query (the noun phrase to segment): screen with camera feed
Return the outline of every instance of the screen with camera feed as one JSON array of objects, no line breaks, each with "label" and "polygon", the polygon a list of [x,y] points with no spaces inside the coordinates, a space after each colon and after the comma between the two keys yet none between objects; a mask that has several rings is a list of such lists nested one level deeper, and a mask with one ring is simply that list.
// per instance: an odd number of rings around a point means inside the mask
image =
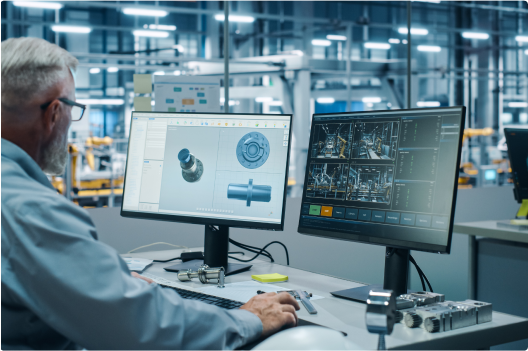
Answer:
[{"label": "screen with camera feed", "polygon": [[463,108],[412,110],[367,112],[343,114],[314,115],[308,152],[308,159],[299,227],[302,232],[362,241],[399,244],[399,246],[445,251],[449,240],[449,233],[458,167],[459,147],[463,122]]}]

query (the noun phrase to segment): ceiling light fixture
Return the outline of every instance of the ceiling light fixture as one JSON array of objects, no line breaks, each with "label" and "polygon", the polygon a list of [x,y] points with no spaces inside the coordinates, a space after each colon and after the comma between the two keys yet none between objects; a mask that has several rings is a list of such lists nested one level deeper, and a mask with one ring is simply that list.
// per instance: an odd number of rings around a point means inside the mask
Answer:
[{"label": "ceiling light fixture", "polygon": [[419,101],[418,103],[417,101],[417,106],[420,107],[440,107],[441,103],[438,101]]},{"label": "ceiling light fixture", "polygon": [[330,40],[320,39],[313,39],[311,43],[315,46],[324,46],[324,47],[332,45]]},{"label": "ceiling light fixture", "polygon": [[341,41],[346,41],[347,39],[347,37],[342,35],[328,35],[327,34],[326,39],[330,40]]},{"label": "ceiling light fixture", "polygon": [[427,52],[439,52],[441,51],[441,47],[437,46],[422,45],[418,45],[417,47],[418,51]]},{"label": "ceiling light fixture", "polygon": [[521,42],[528,42],[528,36],[517,36],[515,37],[516,41]]},{"label": "ceiling light fixture", "polygon": [[100,68],[91,68],[89,71],[90,74],[96,74],[100,73],[101,69],[100,71]]},{"label": "ceiling light fixture", "polygon": [[255,97],[255,101],[261,103],[265,102],[269,102],[273,101],[273,98],[271,97],[257,97],[256,99]]},{"label": "ceiling light fixture", "polygon": [[157,71],[152,74],[154,75],[165,75],[165,72],[163,71]]},{"label": "ceiling light fixture", "polygon": [[122,99],[77,99],[76,102],[86,105],[122,105],[124,104],[124,100]]},{"label": "ceiling light fixture", "polygon": [[269,106],[282,106],[283,104],[283,102],[278,100],[277,101],[273,101],[269,102]]},{"label": "ceiling light fixture", "polygon": [[400,39],[394,38],[390,38],[388,41],[389,43],[394,44],[400,44]]},{"label": "ceiling light fixture", "polygon": [[370,49],[378,49],[387,50],[391,48],[391,45],[386,43],[382,43],[366,42],[365,44],[364,42],[364,47]]},{"label": "ceiling light fixture", "polygon": [[489,38],[489,34],[485,33],[473,32],[462,32],[462,37],[468,39],[480,39],[484,40]]},{"label": "ceiling light fixture", "polygon": [[[249,23],[253,23],[255,20],[255,18],[251,16],[231,15],[229,15],[229,22]],[[218,14],[214,16],[217,21],[224,21],[225,19],[225,15],[223,14]]]},{"label": "ceiling light fixture", "polygon": [[85,34],[90,33],[92,29],[90,27],[78,26],[57,25],[52,25],[51,27],[52,31],[56,32],[73,33],[78,33]]},{"label": "ceiling light fixture", "polygon": [[169,35],[169,33],[164,31],[146,30],[134,30],[133,33],[134,36],[143,37],[163,38],[167,38]]},{"label": "ceiling light fixture", "polygon": [[107,72],[111,73],[115,73],[119,71],[120,70],[116,67],[109,67],[108,69],[107,67]]},{"label": "ceiling light fixture", "polygon": [[[178,28],[174,25],[162,25],[150,24],[148,27],[149,29],[154,30],[167,30],[174,31]],[[144,27],[146,28],[146,24]]]},{"label": "ceiling light fixture", "polygon": [[[426,35],[428,34],[428,30],[427,29],[415,28],[411,28],[411,34],[414,35]],[[407,34],[408,32],[408,28],[404,27],[400,27],[397,31],[401,34]]]},{"label": "ceiling light fixture", "polygon": [[33,2],[27,1],[29,2],[23,1],[14,1],[13,4],[14,6],[19,7],[42,8],[40,9],[60,9],[64,6],[63,5],[59,3],[47,2],[43,2],[37,1]]},{"label": "ceiling light fixture", "polygon": [[330,97],[321,97],[316,99],[317,103],[322,104],[330,104],[335,102],[335,99]]},{"label": "ceiling light fixture", "polygon": [[528,103],[526,102],[509,102],[508,105],[508,107],[513,108],[524,108],[528,107]]},{"label": "ceiling light fixture", "polygon": [[123,8],[122,12],[128,15],[144,16],[157,17],[164,17],[168,15],[168,12],[163,10],[157,10],[138,8]]},{"label": "ceiling light fixture", "polygon": [[365,103],[379,103],[383,100],[379,97],[364,97],[363,99],[362,97],[362,102]]}]

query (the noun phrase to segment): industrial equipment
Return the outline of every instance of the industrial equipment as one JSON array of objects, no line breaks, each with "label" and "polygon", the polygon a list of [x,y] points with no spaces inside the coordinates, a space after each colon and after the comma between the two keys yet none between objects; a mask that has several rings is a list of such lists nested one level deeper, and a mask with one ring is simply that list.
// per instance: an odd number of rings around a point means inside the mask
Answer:
[{"label": "industrial equipment", "polygon": [[309,197],[338,199],[344,199],[347,187],[348,171],[348,164],[311,163],[309,171],[306,196]]},{"label": "industrial equipment", "polygon": [[178,158],[180,162],[180,166],[182,169],[182,176],[184,180],[190,183],[199,181],[203,174],[204,168],[203,163],[192,154],[190,152],[188,149],[182,149],[178,154]]},{"label": "industrial equipment", "polygon": [[253,179],[249,179],[249,184],[229,184],[227,194],[228,199],[233,199],[246,201],[247,207],[251,206],[251,201],[264,202],[270,202],[271,196],[272,187],[267,185],[253,185]]},{"label": "industrial equipment", "polygon": [[316,130],[314,132],[312,152],[312,158],[331,158],[348,159],[350,156],[350,135],[352,124],[348,123],[343,123],[339,124],[324,124],[316,126]]},{"label": "industrial equipment", "polygon": [[392,193],[393,181],[393,175],[394,167],[390,166],[350,165],[349,178],[346,194],[346,200],[353,201],[359,201],[385,203],[390,203]]}]

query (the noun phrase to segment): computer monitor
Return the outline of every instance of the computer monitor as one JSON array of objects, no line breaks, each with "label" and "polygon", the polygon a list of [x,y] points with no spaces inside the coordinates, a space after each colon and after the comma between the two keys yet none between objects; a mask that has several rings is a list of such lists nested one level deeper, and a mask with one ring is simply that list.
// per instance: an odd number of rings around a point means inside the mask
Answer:
[{"label": "computer monitor", "polygon": [[[448,254],[450,250],[458,180],[458,169],[465,117],[465,107],[372,111],[313,115],[301,211],[298,229],[299,233],[329,238],[387,246],[384,288],[393,290],[399,295],[407,292],[409,256],[409,250],[417,250]],[[363,289],[333,293],[337,296],[365,301],[371,286]]]},{"label": "computer monitor", "polygon": [[201,224],[205,225],[205,239],[204,262],[211,267],[224,267],[227,274],[249,268],[227,263],[229,227],[240,227],[256,229],[283,230],[291,132],[292,115],[240,114],[161,112],[132,112],[121,216],[129,217]]},{"label": "computer monitor", "polygon": [[528,129],[509,128],[505,128],[504,131],[508,149],[508,154],[513,177],[515,199],[522,204],[521,208],[516,216],[520,218],[528,219]]}]

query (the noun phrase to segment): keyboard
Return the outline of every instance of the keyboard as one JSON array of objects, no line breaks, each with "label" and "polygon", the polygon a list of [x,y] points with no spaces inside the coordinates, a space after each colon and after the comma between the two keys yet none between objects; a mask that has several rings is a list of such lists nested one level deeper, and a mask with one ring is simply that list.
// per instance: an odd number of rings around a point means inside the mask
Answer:
[{"label": "keyboard", "polygon": [[171,281],[157,276],[146,273],[142,274],[142,275],[151,279],[159,285],[165,288],[169,288],[175,290],[182,298],[192,300],[200,301],[208,304],[217,306],[228,310],[233,309],[237,309],[241,307],[245,303],[241,302],[206,294],[191,290],[178,287]]}]

